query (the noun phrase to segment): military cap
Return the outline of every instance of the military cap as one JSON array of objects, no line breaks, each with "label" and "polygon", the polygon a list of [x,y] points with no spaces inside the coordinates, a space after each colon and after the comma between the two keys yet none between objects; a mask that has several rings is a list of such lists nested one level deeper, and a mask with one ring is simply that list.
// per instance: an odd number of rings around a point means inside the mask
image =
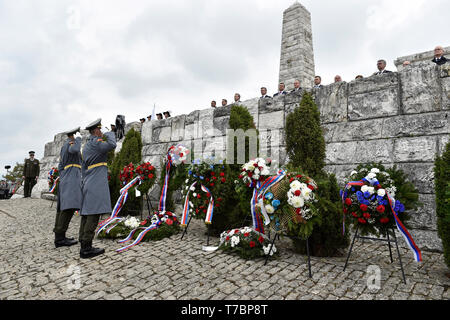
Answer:
[{"label": "military cap", "polygon": [[99,128],[103,127],[101,125],[101,118],[100,118],[96,120],[88,125],[87,125],[85,129],[87,130],[91,130],[97,127]]},{"label": "military cap", "polygon": [[162,113],[158,113],[155,115],[159,116],[157,115],[162,116]]},{"label": "military cap", "polygon": [[145,121],[145,118],[141,118],[140,121],[143,121],[141,120]]},{"label": "military cap", "polygon": [[80,131],[80,127],[76,127],[78,128],[75,128],[64,133],[68,136],[73,135],[78,132]]},{"label": "military cap", "polygon": [[35,151],[29,151],[30,156],[31,154],[35,154]]}]

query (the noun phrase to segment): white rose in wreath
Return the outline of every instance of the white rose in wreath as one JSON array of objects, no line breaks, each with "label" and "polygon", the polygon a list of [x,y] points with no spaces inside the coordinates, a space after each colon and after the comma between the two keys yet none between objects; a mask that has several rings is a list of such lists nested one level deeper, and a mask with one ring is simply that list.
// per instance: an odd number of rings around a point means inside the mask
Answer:
[{"label": "white rose in wreath", "polygon": [[271,205],[266,205],[265,208],[267,213],[271,214],[275,212],[273,211],[275,211],[273,206]]},{"label": "white rose in wreath", "polygon": [[384,189],[380,189],[377,191],[377,195],[381,197],[384,197],[386,194],[386,190]]},{"label": "white rose in wreath", "polygon": [[381,171],[377,168],[372,168],[370,172],[373,173],[377,174],[378,173]]},{"label": "white rose in wreath", "polygon": [[293,181],[290,185],[290,188],[294,190],[295,192],[295,190],[299,190],[301,185],[302,184],[298,181],[297,180]]},{"label": "white rose in wreath", "polygon": [[301,197],[294,197],[293,199],[292,197],[291,203],[292,201],[292,206],[295,208],[300,208],[304,206],[304,199]]},{"label": "white rose in wreath", "polygon": [[372,172],[371,172],[367,175],[368,179],[374,179],[376,177],[376,173]]}]

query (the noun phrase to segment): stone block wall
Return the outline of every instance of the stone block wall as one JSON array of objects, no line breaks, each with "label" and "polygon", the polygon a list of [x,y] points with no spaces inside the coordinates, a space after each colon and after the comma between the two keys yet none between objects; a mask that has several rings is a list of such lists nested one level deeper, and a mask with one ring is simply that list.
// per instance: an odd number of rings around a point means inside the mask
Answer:
[{"label": "stone block wall", "polygon": [[[442,250],[441,242],[437,235],[434,194],[434,179],[433,168],[435,155],[441,153],[450,136],[449,116],[450,112],[450,77],[449,66],[421,65],[413,65],[401,71],[379,76],[373,76],[348,83],[344,82],[331,84],[313,92],[320,111],[326,144],[326,170],[335,173],[342,186],[343,179],[359,164],[373,161],[382,162],[386,167],[396,165],[405,171],[408,177],[417,187],[424,206],[412,214],[410,231],[420,248],[424,250]],[[212,108],[201,110],[163,120],[128,125],[141,129],[143,144],[143,160],[151,162],[160,174],[165,156],[169,147],[175,144],[181,144],[189,148],[196,158],[212,156],[226,158],[226,132],[230,115],[231,105],[224,107]],[[255,98],[241,102],[253,116],[256,126],[260,133],[261,153],[274,159],[283,164],[287,163],[285,145],[285,118],[300,102],[302,96],[292,93],[285,96],[262,100]],[[46,182],[46,170],[57,164],[57,159],[62,142],[60,134],[55,136],[55,141],[47,144],[42,175]],[[155,185],[150,194],[155,204],[159,197],[160,185]],[[181,200],[179,193],[175,200]]]}]

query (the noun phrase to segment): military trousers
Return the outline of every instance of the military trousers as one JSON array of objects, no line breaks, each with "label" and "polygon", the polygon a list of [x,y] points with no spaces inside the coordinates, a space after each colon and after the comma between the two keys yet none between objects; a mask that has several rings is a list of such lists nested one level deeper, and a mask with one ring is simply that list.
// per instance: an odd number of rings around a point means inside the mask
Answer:
[{"label": "military trousers", "polygon": [[79,241],[82,242],[92,242],[93,239],[95,235],[95,231],[97,227],[101,214],[98,214],[94,215],[82,215],[81,218],[79,233]]},{"label": "military trousers", "polygon": [[65,235],[65,234],[68,229],[71,220],[73,216],[76,209],[67,209],[69,210],[65,210],[58,212],[57,212],[55,220],[55,228],[54,226],[53,232],[57,235]]},{"label": "military trousers", "polygon": [[33,188],[36,183],[36,177],[27,177],[25,178],[24,187],[24,197],[31,197],[32,188]]}]

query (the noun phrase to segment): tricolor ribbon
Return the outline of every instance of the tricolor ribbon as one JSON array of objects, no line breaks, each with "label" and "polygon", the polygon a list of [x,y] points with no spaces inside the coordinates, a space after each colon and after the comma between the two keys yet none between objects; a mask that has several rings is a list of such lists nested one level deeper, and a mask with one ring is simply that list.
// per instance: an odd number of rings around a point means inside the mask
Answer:
[{"label": "tricolor ribbon", "polygon": [[[415,243],[412,237],[406,228],[400,220],[397,215],[392,204],[392,199],[390,195],[386,192],[387,198],[396,223],[397,228],[404,238],[408,246],[413,253],[416,262],[422,261],[421,251]],[[348,183],[345,187],[342,193],[342,200],[344,209],[345,191],[353,186],[364,186],[366,181],[372,185],[370,186],[377,186],[377,185],[381,188],[380,182],[376,179],[370,179],[366,177],[359,181],[353,181]],[[345,233],[345,212],[343,218],[343,233]]]},{"label": "tricolor ribbon", "polygon": [[[181,221],[181,226],[184,226],[183,227],[187,226],[189,213],[190,205],[189,198],[189,194],[192,187],[193,187],[197,184],[196,180],[189,188],[186,195],[184,203],[183,211]],[[206,224],[211,224],[212,222],[214,207],[214,200],[212,195],[208,188],[206,188],[202,183],[201,188],[201,190],[205,193],[210,195],[210,199],[206,214],[205,221]]]},{"label": "tricolor ribbon", "polygon": [[264,227],[260,217],[257,212],[256,207],[256,205],[258,201],[258,190],[259,190],[261,186],[261,182],[257,181],[255,187],[254,185],[253,193],[250,204],[251,208],[251,212],[253,225],[253,229],[259,232],[264,233]]},{"label": "tricolor ribbon", "polygon": [[[150,231],[158,228],[161,223],[160,219],[156,222],[152,223],[149,227],[145,228],[144,229],[138,236],[134,242],[124,247],[117,249],[116,252],[122,252],[140,243],[146,234]],[[131,240],[131,239],[134,234],[138,229],[142,229],[142,227],[135,229],[130,233],[128,237],[120,241],[119,242],[119,243],[123,243]]]},{"label": "tricolor ribbon", "polygon": [[140,184],[142,180],[141,176],[138,176],[132,180],[120,190],[120,195],[112,211],[111,216],[100,223],[99,224],[98,229],[96,233],[97,235],[110,224],[113,222],[122,219],[117,217],[119,213],[126,201],[128,197],[128,193],[131,187],[132,188],[136,183]]},{"label": "tricolor ribbon", "polygon": [[169,150],[167,156],[166,172],[163,186],[162,187],[160,199],[159,204],[159,211],[161,212],[166,210],[166,202],[167,192],[168,188],[170,171],[172,164],[172,160],[170,155],[170,151],[175,147],[172,146]]},{"label": "tricolor ribbon", "polygon": [[53,193],[56,188],[57,184],[59,180],[59,177],[57,177],[53,184],[54,185],[50,188],[49,192],[52,193]]},{"label": "tricolor ribbon", "polygon": [[190,208],[189,199],[189,194],[192,187],[196,187],[195,186],[197,182],[196,180],[189,188],[186,195],[184,203],[183,211],[181,221],[181,225],[182,227],[186,227],[187,225],[189,213],[189,206]]},{"label": "tricolor ribbon", "polygon": [[258,195],[257,196],[259,205],[260,205],[262,216],[263,214],[264,220],[264,224],[267,225],[270,223],[270,219],[266,211],[263,200],[264,196],[267,191],[271,187],[280,181],[285,177],[286,173],[285,171],[280,169],[277,174],[276,176],[272,176],[266,179],[261,186],[258,191]]},{"label": "tricolor ribbon", "polygon": [[212,195],[208,189],[202,184],[201,187],[202,190],[206,193],[210,195],[210,199],[208,207],[206,214],[205,221],[206,224],[211,224],[212,222],[214,207],[214,200]]}]

